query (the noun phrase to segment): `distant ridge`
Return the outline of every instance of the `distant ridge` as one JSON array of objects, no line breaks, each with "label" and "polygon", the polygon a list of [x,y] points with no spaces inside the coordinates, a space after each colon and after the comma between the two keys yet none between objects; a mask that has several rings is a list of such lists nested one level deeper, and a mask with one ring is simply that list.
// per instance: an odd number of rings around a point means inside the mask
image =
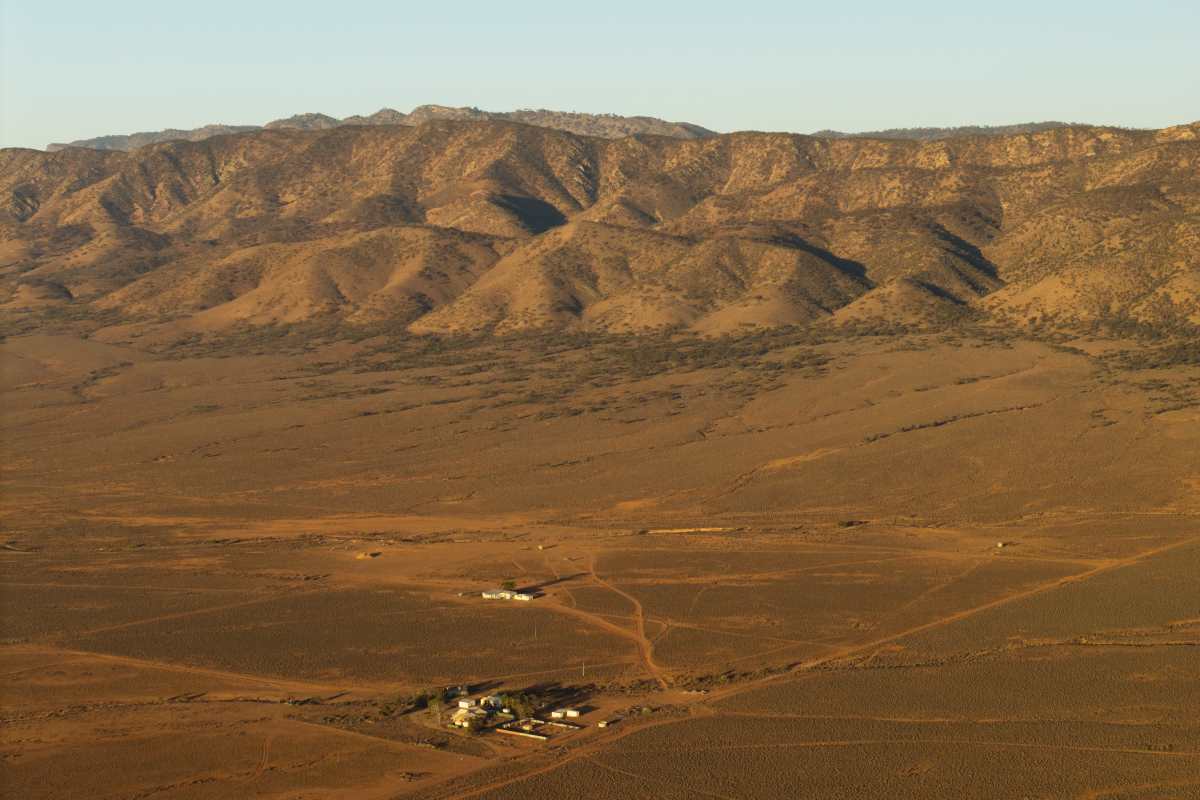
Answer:
[{"label": "distant ridge", "polygon": [[64,144],[60,143],[53,143],[47,146],[47,150],[52,152],[70,147],[85,147],[90,149],[127,151],[148,145],[168,141],[200,141],[214,136],[247,132],[261,129],[257,126],[213,124],[190,130],[170,129],[154,132],[143,132],[121,135],[108,135]]},{"label": "distant ridge", "polygon": [[[492,112],[473,107],[455,107],[430,104],[416,107],[409,114],[388,107],[368,115],[352,115],[341,119],[321,113],[303,113],[271,121],[263,125],[236,125],[212,124],[194,129],[173,129],[103,136],[47,145],[47,151],[53,152],[72,147],[102,150],[127,151],[148,145],[171,141],[201,141],[210,137],[266,129],[325,130],[349,125],[368,126],[392,125],[413,126],[437,120],[480,121],[507,121],[560,130],[579,135],[613,139],[640,134],[658,135],[687,140],[714,138],[716,132],[694,123],[666,121],[655,117],[567,112],[542,109],[521,109],[509,112]],[[1049,121],[992,126],[897,128],[860,132],[848,132],[826,129],[810,134],[815,137],[839,139],[857,138],[929,141],[969,136],[1003,136],[1037,133],[1064,128],[1088,128],[1085,124]]]},{"label": "distant ridge", "polygon": [[209,125],[191,130],[170,129],[122,135],[108,135],[64,143],[50,143],[46,149],[53,152],[72,147],[106,150],[128,151],[147,145],[170,141],[200,141],[214,136],[266,129],[324,130],[347,125],[396,125],[413,126],[436,120],[493,120],[508,121],[561,130],[580,135],[608,138],[618,138],[638,134],[660,135],[683,139],[701,139],[716,136],[715,132],[695,124],[684,122],[670,122],[653,117],[637,116],[628,117],[612,114],[593,114],[536,109],[523,109],[510,112],[491,112],[472,107],[452,107],[437,105],[421,105],[407,114],[387,107],[369,115],[354,115],[341,119],[319,113],[304,113],[269,122],[262,126]]},{"label": "distant ridge", "polygon": [[1092,127],[1083,124],[1054,121],[1045,121],[993,126],[975,126],[904,128],[896,128],[865,132],[850,133],[832,130],[821,130],[811,135],[824,138],[857,138],[894,139],[920,141],[929,141],[970,136],[1003,136],[1036,133],[1063,128],[1076,127],[1083,128]]}]

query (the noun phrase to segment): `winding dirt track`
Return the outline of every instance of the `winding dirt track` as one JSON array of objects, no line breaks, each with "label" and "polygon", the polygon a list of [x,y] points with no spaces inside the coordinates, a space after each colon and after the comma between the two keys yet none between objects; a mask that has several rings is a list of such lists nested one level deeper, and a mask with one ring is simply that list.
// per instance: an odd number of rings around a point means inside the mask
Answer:
[{"label": "winding dirt track", "polygon": [[[1200,543],[1200,536],[1193,536],[1125,557],[1103,561],[1081,572],[1053,580],[869,641],[834,647],[793,667],[790,671],[716,690],[707,695],[678,702],[696,715],[713,715],[712,703],[779,682],[802,679],[814,669],[865,653],[908,636],[947,625],[1142,562],[1153,557]],[[577,759],[585,759],[608,771],[645,782],[653,779],[600,763],[596,757],[625,737],[664,725],[683,723],[688,717],[671,717],[643,720],[626,719],[618,728],[590,732],[582,742],[566,744],[564,753],[547,764],[542,761],[548,755],[543,749],[516,759],[515,764],[528,763],[531,769],[463,792],[453,792],[456,797],[476,797],[554,770]],[[653,643],[646,633],[647,618],[639,598],[610,583],[597,572],[595,552],[588,552],[587,580],[625,599],[632,608],[631,627],[559,602],[545,604],[549,610],[575,617],[636,644],[640,666],[664,689],[670,688],[664,671],[653,659]],[[33,649],[79,658],[88,658],[186,674],[240,681],[287,692],[314,694],[357,689],[370,692],[380,687],[336,685],[266,677],[58,647],[46,643]],[[1184,751],[1165,752],[1154,750],[933,738],[903,739],[907,742],[1018,749],[1064,750],[1101,753],[1111,752],[1198,759],[1200,752]],[[181,618],[307,594],[303,591],[265,594],[247,600],[95,629],[110,630],[145,624],[152,621]],[[745,749],[824,747],[895,744],[897,740],[865,739],[861,740],[792,742],[745,745]],[[259,774],[268,766],[269,741],[257,770]],[[452,780],[469,778],[469,770],[448,777]],[[1102,798],[1111,792],[1101,789],[1089,796]],[[433,786],[434,791],[452,791],[449,785],[443,790]],[[614,660],[613,664],[636,662]],[[726,800],[720,795],[705,795]]]},{"label": "winding dirt track", "polygon": [[635,625],[635,636],[639,649],[643,665],[652,678],[665,690],[668,686],[663,671],[655,662],[653,658],[653,644],[645,634],[645,616],[641,602],[634,596],[618,588],[598,575],[595,564],[595,553],[589,553],[588,567],[591,578],[598,584],[627,600],[633,608],[633,617]]},{"label": "winding dirt track", "polygon": [[[687,703],[696,712],[712,714],[711,703],[757,689],[768,684],[797,679],[810,670],[875,648],[913,634],[944,626],[1008,604],[1049,592],[1072,583],[1082,582],[1102,574],[1136,564],[1148,558],[1199,543],[1200,535],[1157,547],[1124,558],[1110,560],[1084,572],[1058,579],[883,637],[859,644],[848,645],[833,652],[801,663],[788,672],[715,691],[700,699]],[[588,759],[626,737],[652,728],[684,721],[677,717],[638,724],[628,719],[618,731],[606,732],[573,749],[552,763],[539,766],[524,773],[454,794],[458,798],[479,797],[493,791],[551,771],[575,760]],[[1079,750],[1090,752],[1128,752],[1143,755],[1161,755],[1160,751],[1015,743],[962,741],[957,744],[1032,749]],[[838,746],[837,742],[800,742],[749,746],[754,747]],[[854,744],[894,744],[891,740],[865,740],[861,742],[842,742],[842,746]],[[596,581],[627,597],[596,575],[593,558],[589,568]],[[1183,757],[1200,758],[1200,753],[1184,752],[1176,754]],[[952,740],[929,740],[938,743],[956,743]],[[645,776],[623,773],[644,781]],[[639,602],[637,620],[643,619]],[[641,638],[648,644],[643,629]]]},{"label": "winding dirt track", "polygon": [[1147,558],[1200,542],[1200,535],[1155,548],[1121,559],[1115,559],[1085,572],[1069,575],[941,618],[883,637],[861,644],[850,645],[831,654],[797,665],[794,671],[800,671],[823,665],[839,659],[854,655],[917,633],[936,628],[971,617],[983,612],[1058,589],[1069,584],[1086,581],[1098,575],[1135,564]]}]

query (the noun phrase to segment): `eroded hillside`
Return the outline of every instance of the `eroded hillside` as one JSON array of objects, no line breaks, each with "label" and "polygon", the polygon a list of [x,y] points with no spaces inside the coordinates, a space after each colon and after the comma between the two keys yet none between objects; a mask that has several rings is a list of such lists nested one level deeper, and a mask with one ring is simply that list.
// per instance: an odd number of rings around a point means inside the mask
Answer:
[{"label": "eroded hillside", "polygon": [[1200,124],[1147,132],[1075,127],[1006,137],[970,137],[931,142],[812,138],[798,135],[745,133],[692,141],[643,135],[610,140],[497,121],[436,121],[416,126],[353,126],[311,131],[280,129],[149,146],[133,152],[4,150],[0,155],[4,209],[0,226],[5,317],[19,330],[46,315],[88,316],[201,330],[329,318],[405,326],[417,333],[505,332],[549,326],[598,331],[640,331],[670,327],[720,334],[754,326],[923,321],[967,316],[1023,326],[1119,319],[1166,325],[1200,323]]}]

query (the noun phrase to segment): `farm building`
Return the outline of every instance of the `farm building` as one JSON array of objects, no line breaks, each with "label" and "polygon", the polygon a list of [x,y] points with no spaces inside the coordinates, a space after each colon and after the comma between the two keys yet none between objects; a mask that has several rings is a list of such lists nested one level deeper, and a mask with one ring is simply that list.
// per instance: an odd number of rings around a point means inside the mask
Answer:
[{"label": "farm building", "polygon": [[506,589],[495,589],[493,590],[486,590],[481,593],[482,599],[513,600],[527,602],[534,599],[533,595]]},{"label": "farm building", "polygon": [[451,724],[456,727],[465,728],[475,728],[481,726],[486,720],[487,716],[486,712],[478,708],[460,708],[454,712],[451,718]]}]

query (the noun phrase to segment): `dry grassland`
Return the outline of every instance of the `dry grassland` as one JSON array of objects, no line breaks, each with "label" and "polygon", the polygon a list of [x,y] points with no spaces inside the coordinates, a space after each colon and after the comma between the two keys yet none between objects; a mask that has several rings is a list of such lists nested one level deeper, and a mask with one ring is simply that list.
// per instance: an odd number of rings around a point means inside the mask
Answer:
[{"label": "dry grassland", "polygon": [[[4,787],[13,797],[783,797],[1190,797],[1200,792],[1200,560],[1200,373],[1188,368],[1129,369],[1107,354],[1121,343],[1037,341],[937,334],[801,339],[776,333],[707,360],[642,364],[620,340],[483,340],[444,347],[391,340],[250,343],[117,343],[44,335],[8,338],[5,346],[0,756]],[[459,684],[569,698],[593,708],[586,729],[545,744],[450,732],[413,701],[420,691]],[[482,601],[477,592],[508,582],[540,594],[529,604]],[[801,352],[820,355],[821,369],[775,369]]]}]

